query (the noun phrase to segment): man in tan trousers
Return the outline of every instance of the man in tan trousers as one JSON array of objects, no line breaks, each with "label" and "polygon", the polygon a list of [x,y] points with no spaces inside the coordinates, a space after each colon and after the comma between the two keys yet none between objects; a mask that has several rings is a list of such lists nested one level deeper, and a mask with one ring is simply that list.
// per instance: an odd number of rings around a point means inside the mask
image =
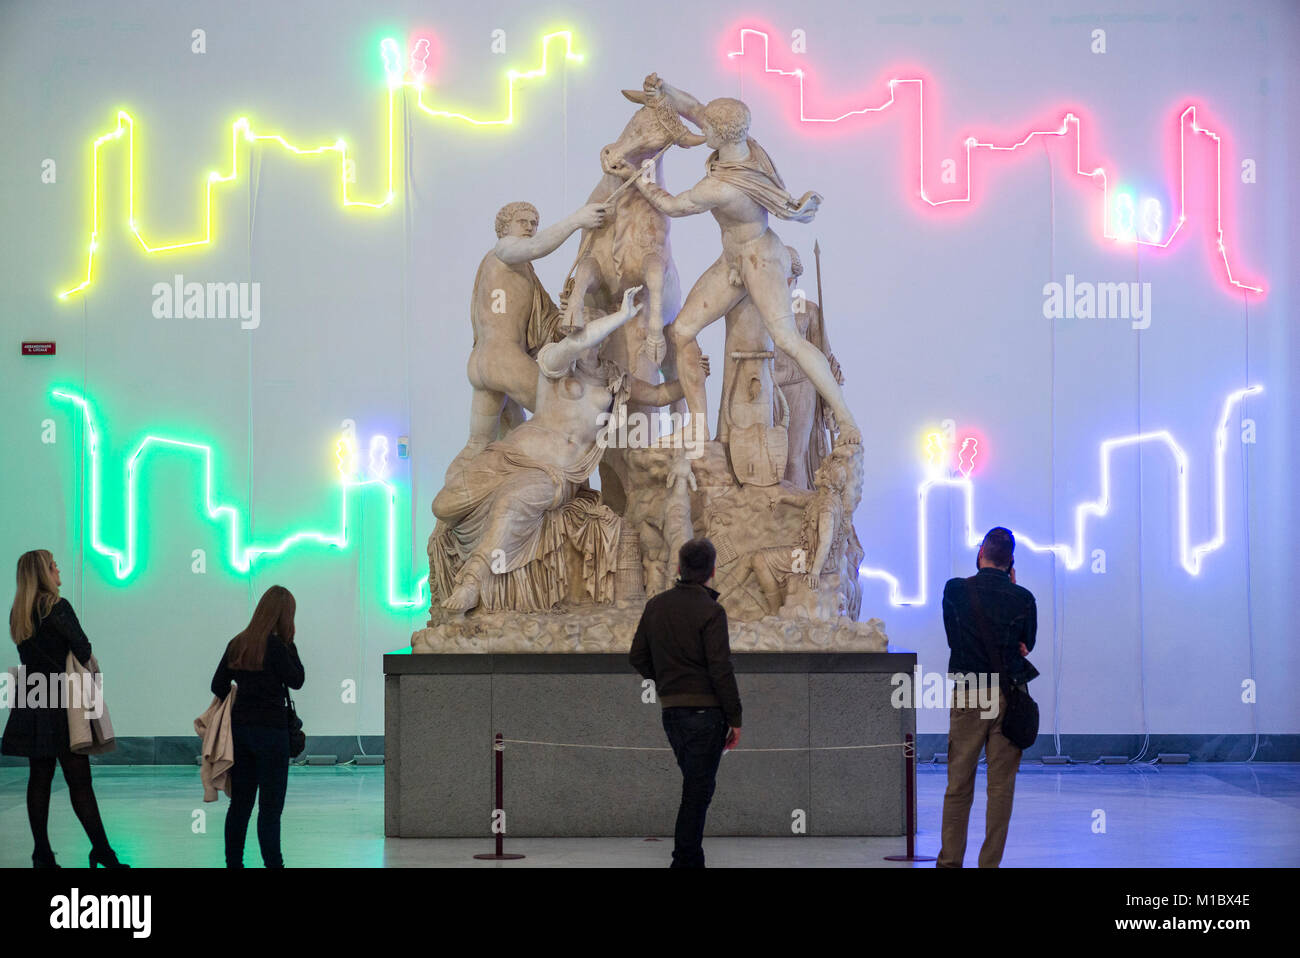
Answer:
[{"label": "man in tan trousers", "polygon": [[[956,683],[950,717],[948,752],[948,783],[943,806],[942,846],[936,867],[962,867],[980,750],[987,752],[987,802],[985,839],[979,855],[979,867],[999,867],[1006,842],[1021,751],[1002,734],[1003,711],[997,660],[1001,659],[1009,685],[1024,683],[1038,673],[1024,658],[1034,648],[1036,633],[1036,605],[1033,594],[1015,583],[1013,533],[998,526],[986,533],[977,558],[977,575],[966,579],[956,578],[947,581],[943,597],[943,614],[950,654],[949,671]],[[996,659],[989,655],[991,642],[995,644]]]}]

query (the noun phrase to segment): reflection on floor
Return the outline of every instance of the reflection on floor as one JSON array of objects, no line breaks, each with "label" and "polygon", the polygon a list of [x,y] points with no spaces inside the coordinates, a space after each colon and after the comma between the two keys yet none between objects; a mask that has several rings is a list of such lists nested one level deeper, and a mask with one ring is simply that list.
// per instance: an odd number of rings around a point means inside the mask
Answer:
[{"label": "reflection on floor", "polygon": [[[1300,765],[1076,766],[1050,768],[1026,764],[1018,778],[1015,807],[1004,867],[1300,866]],[[491,839],[387,840],[383,837],[383,768],[330,767],[292,769],[284,825],[284,856],[289,866],[658,867],[667,864],[672,842],[635,839],[507,839],[507,850],[527,854],[521,862],[476,862],[471,855],[491,850]],[[219,866],[223,863],[222,828],[227,800],[204,806],[196,767],[167,766],[99,767],[94,772],[95,788],[112,843],[122,859],[138,866]],[[710,866],[877,867],[933,867],[883,862],[883,856],[902,852],[902,839],[878,838],[722,838],[705,840]],[[0,867],[28,866],[31,847],[25,809],[26,767],[0,768]],[[944,766],[923,766],[918,773],[918,853],[936,855],[945,778]],[[71,810],[61,778],[56,776],[50,827],[51,840],[62,865],[84,865],[88,844]],[[974,864],[982,834],[984,777],[981,772],[971,819],[967,864]],[[254,828],[250,827],[246,864],[260,865]]]}]

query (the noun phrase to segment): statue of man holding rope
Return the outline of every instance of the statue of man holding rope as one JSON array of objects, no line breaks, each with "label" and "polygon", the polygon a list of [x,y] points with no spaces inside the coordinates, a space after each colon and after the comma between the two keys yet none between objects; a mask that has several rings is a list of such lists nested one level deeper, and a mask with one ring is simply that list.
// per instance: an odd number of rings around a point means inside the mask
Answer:
[{"label": "statue of man holding rope", "polygon": [[473,456],[498,437],[503,420],[510,426],[523,420],[518,407],[534,412],[537,404],[538,365],[535,357],[542,346],[555,339],[561,315],[534,271],[532,261],[552,253],[576,230],[603,227],[608,212],[604,204],[590,203],[555,224],[540,230],[538,210],[528,202],[511,202],[497,212],[495,224],[497,242],[481,261],[474,282],[470,309],[474,340],[466,371],[473,389],[469,440],[462,455]]}]

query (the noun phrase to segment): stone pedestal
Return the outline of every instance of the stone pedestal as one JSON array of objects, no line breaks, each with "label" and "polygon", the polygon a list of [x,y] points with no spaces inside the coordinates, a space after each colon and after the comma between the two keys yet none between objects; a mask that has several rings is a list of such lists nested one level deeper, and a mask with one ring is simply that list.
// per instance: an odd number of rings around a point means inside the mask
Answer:
[{"label": "stone pedestal", "polygon": [[[487,843],[494,800],[492,737],[499,730],[506,738],[553,743],[667,748],[658,702],[651,702],[623,653],[571,654],[393,654],[384,656],[386,696],[385,834],[392,837],[482,837]],[[793,821],[801,817],[810,836],[897,836],[904,832],[904,763],[901,749],[819,750],[811,747],[897,743],[915,729],[915,713],[891,706],[891,674],[912,672],[915,653],[738,653],[733,656],[744,709],[742,747],[723,757],[708,821],[709,835],[791,837]],[[508,835],[516,837],[671,837],[680,793],[681,777],[670,751],[611,750],[508,743],[505,754],[505,801]]]}]

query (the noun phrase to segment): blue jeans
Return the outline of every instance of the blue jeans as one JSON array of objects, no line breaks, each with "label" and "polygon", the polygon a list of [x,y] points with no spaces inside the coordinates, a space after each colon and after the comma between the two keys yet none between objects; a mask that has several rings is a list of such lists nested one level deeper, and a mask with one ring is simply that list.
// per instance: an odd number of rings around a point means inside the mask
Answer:
[{"label": "blue jeans", "polygon": [[225,822],[225,854],[227,867],[243,867],[243,852],[248,825],[255,802],[258,807],[257,833],[264,865],[269,868],[283,867],[280,840],[280,823],[287,790],[289,758],[289,736],[287,727],[277,728],[235,724],[232,728],[234,743],[234,762],[231,772],[231,799]]},{"label": "blue jeans", "polygon": [[682,794],[675,829],[675,842],[671,868],[705,868],[705,858],[702,846],[707,811],[715,789],[716,775],[724,748],[727,725],[721,709],[717,707],[674,707],[662,709],[664,728],[683,776]]}]

